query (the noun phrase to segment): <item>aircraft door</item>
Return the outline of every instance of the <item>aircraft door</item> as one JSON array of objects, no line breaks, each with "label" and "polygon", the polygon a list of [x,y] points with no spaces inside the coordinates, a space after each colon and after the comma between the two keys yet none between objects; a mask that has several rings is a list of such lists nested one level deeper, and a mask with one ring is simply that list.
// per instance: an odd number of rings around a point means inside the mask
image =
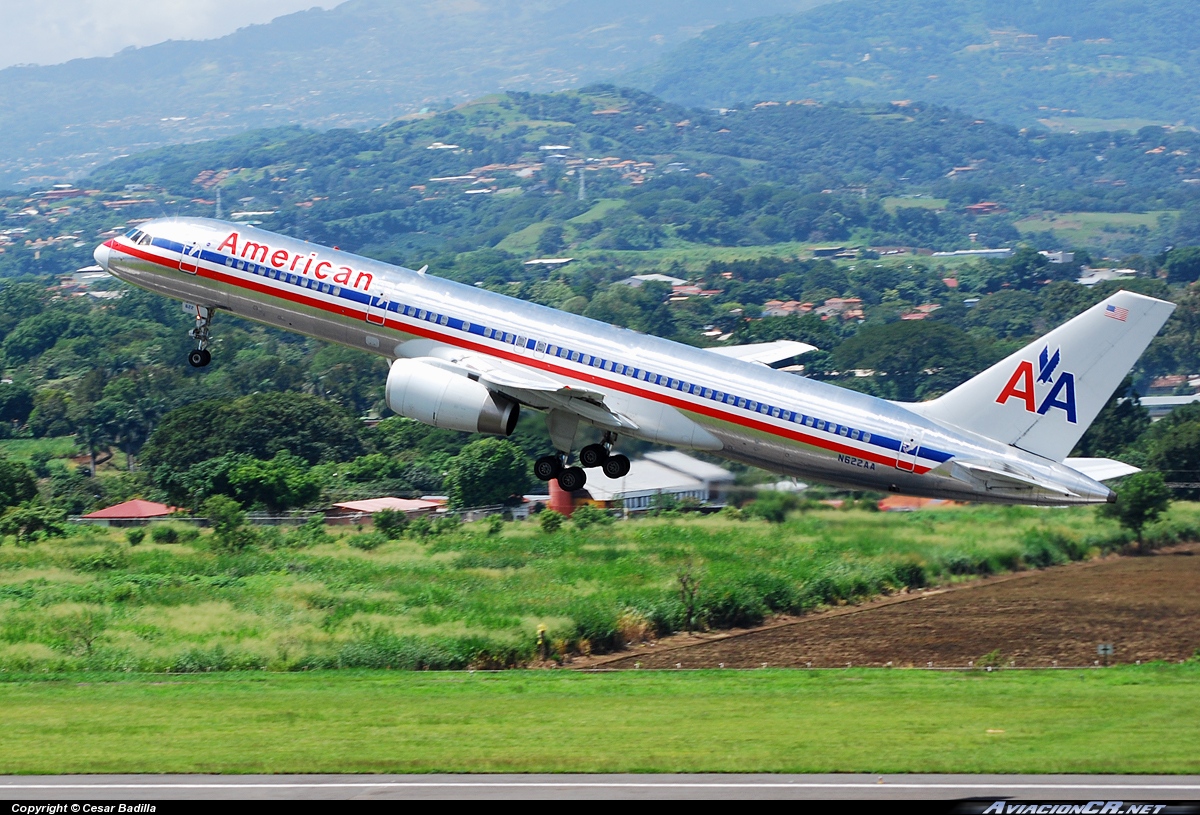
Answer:
[{"label": "aircraft door", "polygon": [[922,440],[923,442],[924,431],[916,428],[910,428],[902,438],[896,462],[897,469],[904,471],[911,472],[915,471],[916,461]]},{"label": "aircraft door", "polygon": [[182,251],[179,268],[183,271],[190,274],[196,274],[198,270],[198,262],[201,256],[201,248],[198,240],[193,240],[185,245]]},{"label": "aircraft door", "polygon": [[371,324],[378,325],[384,325],[386,316],[390,306],[390,296],[387,289],[381,285],[376,293],[369,295],[369,302],[366,317],[366,321]]}]

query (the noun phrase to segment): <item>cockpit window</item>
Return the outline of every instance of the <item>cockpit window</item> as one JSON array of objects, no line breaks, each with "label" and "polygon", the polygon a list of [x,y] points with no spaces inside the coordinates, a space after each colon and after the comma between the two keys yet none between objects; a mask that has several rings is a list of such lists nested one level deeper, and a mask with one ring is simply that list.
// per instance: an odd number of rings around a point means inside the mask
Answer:
[{"label": "cockpit window", "polygon": [[152,243],[152,236],[147,233],[143,232],[136,241],[140,245],[148,245]]},{"label": "cockpit window", "polygon": [[130,242],[136,245],[149,245],[152,241],[152,236],[142,230],[135,228],[125,234],[130,241]]}]

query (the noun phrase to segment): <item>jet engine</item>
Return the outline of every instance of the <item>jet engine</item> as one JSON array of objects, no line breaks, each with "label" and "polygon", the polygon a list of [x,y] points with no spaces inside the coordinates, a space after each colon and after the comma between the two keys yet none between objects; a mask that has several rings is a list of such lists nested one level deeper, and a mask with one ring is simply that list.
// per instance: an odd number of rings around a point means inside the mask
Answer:
[{"label": "jet engine", "polygon": [[385,396],[389,408],[398,414],[439,428],[504,436],[512,435],[521,412],[519,404],[505,396],[493,392],[479,382],[432,365],[411,359],[397,359],[391,366],[386,385]]}]

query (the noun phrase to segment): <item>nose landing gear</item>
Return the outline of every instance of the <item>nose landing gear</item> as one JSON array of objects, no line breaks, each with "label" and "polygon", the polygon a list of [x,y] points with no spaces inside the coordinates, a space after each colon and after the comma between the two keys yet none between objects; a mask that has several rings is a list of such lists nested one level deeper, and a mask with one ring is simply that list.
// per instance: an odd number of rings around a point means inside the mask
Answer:
[{"label": "nose landing gear", "polygon": [[195,327],[188,332],[188,336],[196,341],[197,348],[188,353],[188,364],[196,369],[208,366],[211,361],[211,354],[208,348],[211,338],[211,328],[213,309],[202,306],[195,306],[196,322]]}]

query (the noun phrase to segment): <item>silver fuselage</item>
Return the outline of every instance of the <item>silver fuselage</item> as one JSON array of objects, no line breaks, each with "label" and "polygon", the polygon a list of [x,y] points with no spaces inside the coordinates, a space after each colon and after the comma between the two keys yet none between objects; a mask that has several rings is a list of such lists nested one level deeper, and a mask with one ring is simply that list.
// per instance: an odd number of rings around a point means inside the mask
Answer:
[{"label": "silver fuselage", "polygon": [[[243,225],[204,219],[169,219],[142,225],[153,242],[134,246],[127,237],[110,240],[97,250],[97,258],[114,276],[145,289],[192,304],[224,310],[241,317],[394,359],[412,355],[411,348],[443,347],[504,361],[576,387],[603,393],[605,404],[622,414],[639,417],[634,436],[661,443],[702,449],[775,472],[849,488],[947,499],[1055,505],[1105,502],[1112,491],[1075,470],[988,438],[934,422],[903,405],[542,306]],[[951,476],[948,463],[955,458],[988,462],[1066,487],[1070,494],[1033,487],[1016,489],[1008,482],[967,481]]]}]

